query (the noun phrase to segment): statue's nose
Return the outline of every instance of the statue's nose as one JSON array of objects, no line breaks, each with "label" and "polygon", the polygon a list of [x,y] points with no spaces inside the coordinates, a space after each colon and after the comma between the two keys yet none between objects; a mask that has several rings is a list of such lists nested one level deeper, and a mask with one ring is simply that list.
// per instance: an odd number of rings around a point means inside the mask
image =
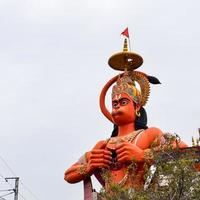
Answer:
[{"label": "statue's nose", "polygon": [[120,108],[120,104],[118,103],[116,107],[115,108],[115,109],[119,109]]}]

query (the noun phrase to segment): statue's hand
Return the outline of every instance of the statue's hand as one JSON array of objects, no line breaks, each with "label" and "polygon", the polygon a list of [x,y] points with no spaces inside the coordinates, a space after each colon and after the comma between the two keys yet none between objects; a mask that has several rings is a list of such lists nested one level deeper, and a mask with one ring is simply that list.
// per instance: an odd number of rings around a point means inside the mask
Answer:
[{"label": "statue's hand", "polygon": [[117,161],[120,163],[131,163],[133,161],[140,162],[144,161],[144,151],[138,147],[134,144],[132,144],[128,142],[124,142],[122,143],[118,145],[117,145],[116,149],[117,157]]},{"label": "statue's hand", "polygon": [[87,152],[87,163],[88,161],[87,169],[88,173],[92,174],[96,169],[105,168],[109,168],[111,163],[112,157],[112,153],[109,151],[105,149],[106,144],[103,143],[100,147],[99,149],[94,149],[89,152]]}]

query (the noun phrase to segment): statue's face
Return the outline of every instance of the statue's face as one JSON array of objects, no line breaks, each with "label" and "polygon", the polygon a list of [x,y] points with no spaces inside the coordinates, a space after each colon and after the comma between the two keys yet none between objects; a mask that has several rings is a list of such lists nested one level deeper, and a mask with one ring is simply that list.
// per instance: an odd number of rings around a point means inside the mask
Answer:
[{"label": "statue's face", "polygon": [[136,107],[133,101],[130,96],[125,93],[120,93],[122,94],[116,94],[112,99],[112,114],[111,112],[113,119],[114,123],[119,126],[134,122],[136,117],[135,112]]}]

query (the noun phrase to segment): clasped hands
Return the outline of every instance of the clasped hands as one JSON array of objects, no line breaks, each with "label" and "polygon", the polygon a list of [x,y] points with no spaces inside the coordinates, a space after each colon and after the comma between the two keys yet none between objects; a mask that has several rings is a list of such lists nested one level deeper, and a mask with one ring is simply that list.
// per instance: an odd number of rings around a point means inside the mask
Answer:
[{"label": "clasped hands", "polygon": [[[112,151],[108,148],[105,146],[108,144],[104,143],[99,147],[101,148],[91,150],[90,152],[87,152],[87,171],[88,173],[92,173],[97,169],[99,169],[104,168],[109,169],[113,161],[113,155]],[[114,150],[116,157],[115,159],[117,163],[122,164],[130,164],[133,160],[137,162],[140,162],[144,160],[144,151],[135,145],[128,142],[123,142],[121,143],[116,145]]]}]

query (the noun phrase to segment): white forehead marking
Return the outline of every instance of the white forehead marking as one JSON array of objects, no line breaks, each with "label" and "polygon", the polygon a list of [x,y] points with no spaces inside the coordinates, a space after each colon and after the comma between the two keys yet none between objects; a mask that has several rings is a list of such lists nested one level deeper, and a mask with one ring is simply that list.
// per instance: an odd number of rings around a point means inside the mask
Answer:
[{"label": "white forehead marking", "polygon": [[116,94],[114,98],[115,100],[119,100],[121,98],[121,94]]}]

